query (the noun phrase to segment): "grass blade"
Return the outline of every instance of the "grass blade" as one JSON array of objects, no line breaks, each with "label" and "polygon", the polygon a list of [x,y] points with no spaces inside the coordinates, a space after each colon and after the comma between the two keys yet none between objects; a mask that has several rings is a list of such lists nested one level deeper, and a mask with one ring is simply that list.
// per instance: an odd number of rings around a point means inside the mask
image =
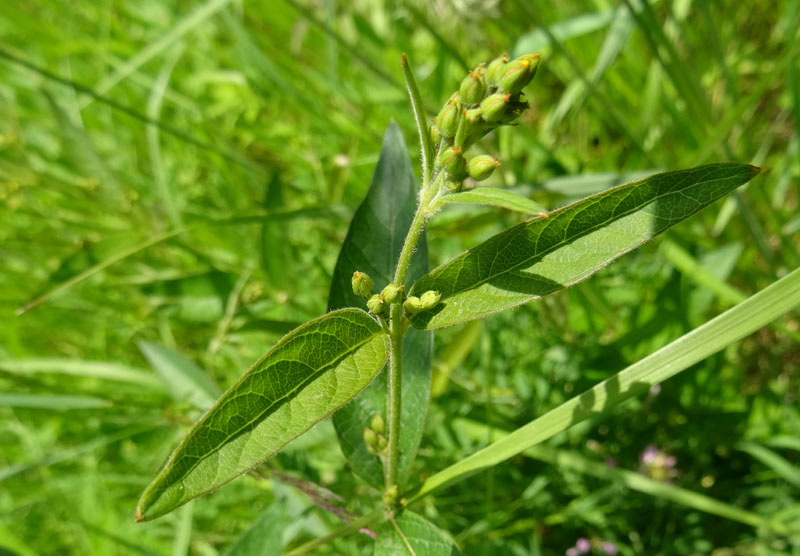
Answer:
[{"label": "grass blade", "polygon": [[[569,452],[562,450],[555,450],[545,446],[534,446],[521,453],[525,456],[548,463],[560,469],[567,469],[620,484],[630,489],[655,497],[671,501],[681,505],[758,528],[764,528],[780,534],[788,532],[784,527],[765,517],[699,493],[664,482],[653,479],[633,471],[610,467],[603,463],[592,461],[576,452]],[[486,425],[465,419],[457,419],[453,424],[457,429],[461,429],[471,438],[478,441],[483,440],[490,436],[496,438],[505,438],[509,433]]]},{"label": "grass blade", "polygon": [[800,305],[800,268],[729,310],[580,395],[573,398],[489,446],[435,474],[407,494],[407,499],[412,502],[500,463],[542,442],[577,423],[600,414],[627,399],[645,392],[653,385],[662,382],[748,335]]}]

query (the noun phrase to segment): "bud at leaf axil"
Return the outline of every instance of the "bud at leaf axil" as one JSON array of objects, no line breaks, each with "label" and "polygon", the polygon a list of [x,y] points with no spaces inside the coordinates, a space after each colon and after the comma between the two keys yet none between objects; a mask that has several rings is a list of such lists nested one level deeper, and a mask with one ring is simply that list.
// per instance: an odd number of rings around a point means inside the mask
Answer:
[{"label": "bud at leaf axil", "polygon": [[487,179],[500,164],[499,160],[489,155],[480,155],[470,159],[468,166],[468,172],[470,176],[477,181],[481,181]]},{"label": "bud at leaf axil", "polygon": [[376,434],[381,434],[385,431],[385,427],[383,419],[380,413],[374,415],[371,421],[371,428]]},{"label": "bud at leaf axil", "polygon": [[484,99],[480,106],[483,111],[483,118],[490,123],[495,123],[501,119],[510,100],[510,94],[506,93],[496,93]]},{"label": "bud at leaf axil", "polygon": [[422,304],[420,298],[415,296],[408,296],[404,303],[404,308],[406,312],[410,315],[415,315],[423,310]]},{"label": "bud at leaf axil", "polygon": [[486,84],[480,71],[472,71],[462,80],[459,91],[462,101],[469,104],[475,104],[481,101],[486,91]]},{"label": "bud at leaf axil", "polygon": [[381,296],[386,303],[398,303],[402,301],[403,295],[403,287],[399,287],[394,284],[389,283],[382,291]]},{"label": "bud at leaf axil", "polygon": [[367,274],[357,271],[353,275],[351,280],[353,291],[355,294],[365,299],[372,295],[373,283],[372,279]]},{"label": "bud at leaf axil", "polygon": [[367,302],[367,306],[369,310],[369,312],[378,315],[382,314],[386,308],[386,304],[381,296],[376,294],[371,297]]},{"label": "bud at leaf axil", "polygon": [[451,175],[457,178],[463,177],[466,172],[466,162],[462,154],[462,149],[456,145],[448,148],[441,152],[437,158],[437,164],[444,169]]},{"label": "bud at leaf axil", "polygon": [[368,427],[364,429],[363,436],[364,441],[367,446],[373,446],[377,445],[378,439],[377,433],[371,428]]},{"label": "bud at leaf axil", "polygon": [[441,294],[437,291],[429,290],[424,293],[420,296],[420,300],[423,310],[431,309],[435,307],[439,302],[441,298]]}]

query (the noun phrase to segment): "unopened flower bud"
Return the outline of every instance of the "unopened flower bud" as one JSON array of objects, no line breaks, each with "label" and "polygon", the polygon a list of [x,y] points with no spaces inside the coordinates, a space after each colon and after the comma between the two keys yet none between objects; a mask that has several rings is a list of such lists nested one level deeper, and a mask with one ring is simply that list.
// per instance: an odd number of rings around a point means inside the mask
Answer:
[{"label": "unopened flower bud", "polygon": [[446,138],[450,138],[454,136],[457,130],[461,112],[459,93],[455,93],[445,104],[435,119],[434,122],[442,136]]},{"label": "unopened flower bud", "polygon": [[441,140],[441,134],[438,127],[434,123],[430,127],[430,136],[432,145],[436,148]]},{"label": "unopened flower bud", "polygon": [[381,414],[378,413],[374,415],[371,421],[371,428],[375,433],[380,434],[384,432],[385,428],[384,422]]},{"label": "unopened flower bud", "polygon": [[477,181],[481,181],[487,179],[500,164],[499,160],[489,155],[480,155],[470,159],[468,166],[468,172],[470,176]]},{"label": "unopened flower bud", "polygon": [[449,180],[445,182],[445,186],[447,190],[452,193],[456,193],[461,191],[463,187],[463,181],[455,181]]},{"label": "unopened flower bud", "polygon": [[399,494],[399,490],[397,485],[393,485],[384,492],[382,499],[383,502],[386,506],[393,507],[396,505]]},{"label": "unopened flower bud", "polygon": [[483,110],[480,108],[475,108],[473,109],[469,109],[464,112],[464,117],[467,124],[473,124],[476,122],[478,122],[483,114]]},{"label": "unopened flower bud", "polygon": [[499,86],[506,92],[510,94],[515,94],[528,84],[534,76],[538,68],[541,57],[537,54],[528,54],[519,57],[503,66],[498,79]]},{"label": "unopened flower bud", "polygon": [[503,115],[510,99],[510,94],[506,93],[496,93],[484,99],[480,106],[483,111],[483,117],[487,122],[492,123],[499,121]]},{"label": "unopened flower bud", "polygon": [[461,81],[459,92],[464,103],[471,104],[475,104],[480,102],[486,91],[486,84],[481,73],[483,72],[478,70],[473,70]]},{"label": "unopened flower bud", "polygon": [[376,294],[369,298],[367,305],[369,312],[378,315],[382,314],[386,308],[386,304],[381,296]]},{"label": "unopened flower bud", "polygon": [[378,451],[384,451],[388,445],[388,441],[384,435],[378,435],[377,438],[377,445]]},{"label": "unopened flower bud", "polygon": [[491,63],[490,61],[486,71],[486,79],[489,84],[497,85],[497,83],[499,76],[499,72],[505,65],[509,60],[508,56],[504,54],[494,59]]},{"label": "unopened flower bud", "polygon": [[399,287],[395,285],[390,283],[382,290],[381,296],[386,303],[398,303],[402,301],[403,295],[403,286]]},{"label": "unopened flower bud", "polygon": [[353,275],[351,280],[353,292],[359,296],[366,299],[372,294],[373,285],[373,281],[367,274],[357,271]]},{"label": "unopened flower bud", "polygon": [[441,296],[440,292],[431,290],[424,292],[421,297],[420,295],[420,300],[423,310],[431,309],[435,307],[440,302]]},{"label": "unopened flower bud", "polygon": [[462,177],[466,172],[466,162],[462,154],[462,150],[459,146],[454,145],[441,152],[437,158],[437,164],[444,169],[451,175],[455,177]]},{"label": "unopened flower bud", "polygon": [[376,432],[372,429],[366,426],[363,433],[363,438],[365,443],[367,447],[373,446],[373,447],[377,446],[378,440],[378,436]]},{"label": "unopened flower bud", "polygon": [[420,298],[415,296],[408,296],[404,303],[404,309],[409,315],[413,315],[418,313],[423,310],[422,304]]}]

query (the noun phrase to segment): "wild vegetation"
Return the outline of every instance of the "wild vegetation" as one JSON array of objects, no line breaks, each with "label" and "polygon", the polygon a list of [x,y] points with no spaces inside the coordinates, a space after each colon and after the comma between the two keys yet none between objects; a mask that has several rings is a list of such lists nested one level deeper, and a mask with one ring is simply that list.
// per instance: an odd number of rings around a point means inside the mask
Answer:
[{"label": "wild vegetation", "polygon": [[[0,548],[15,554],[487,554],[785,554],[800,550],[800,374],[798,163],[800,111],[798,1],[755,9],[732,2],[418,3],[250,3],[210,0],[196,3],[8,3],[0,19],[0,279],[3,291],[0,330]],[[399,430],[386,403],[387,369],[353,403],[290,443],[273,458],[215,492],[145,524],[133,522],[137,500],[192,425],[271,346],[288,361],[317,356],[289,332],[309,320],[317,333],[370,342],[371,368],[329,408],[300,414],[277,448],[259,451],[236,472],[245,471],[352,397],[378,373],[392,345],[382,332],[410,329],[404,374]],[[627,192],[651,192],[633,208],[634,224],[615,213],[571,237],[583,260],[514,249],[507,267],[482,277],[481,254],[506,249],[508,231],[572,230],[562,215],[589,213],[598,222],[606,199],[618,207]],[[511,76],[470,83],[467,72],[506,50],[510,64],[526,53],[541,52],[539,72],[519,97]],[[410,261],[409,281],[393,272],[416,207],[420,183],[436,211]],[[472,136],[438,116],[459,83],[471,118],[487,126]],[[605,263],[669,226],[675,227],[606,268]],[[217,460],[199,480],[213,489],[207,475],[225,469]],[[667,200],[661,188],[691,184]],[[440,141],[426,142],[428,118]],[[608,188],[653,175],[629,189]],[[355,325],[371,337],[355,339]]]}]

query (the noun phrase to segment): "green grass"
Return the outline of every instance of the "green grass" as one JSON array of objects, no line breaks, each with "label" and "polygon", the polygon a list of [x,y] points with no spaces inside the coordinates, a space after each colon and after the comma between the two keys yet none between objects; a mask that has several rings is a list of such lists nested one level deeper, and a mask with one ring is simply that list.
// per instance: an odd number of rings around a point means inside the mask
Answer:
[{"label": "green grass", "polygon": [[[517,128],[500,130],[479,146],[504,161],[488,184],[513,190],[550,209],[627,179],[620,176],[732,160],[765,168],[751,184],[580,285],[466,329],[445,330],[437,337],[434,398],[414,477],[428,478],[492,441],[490,429],[513,431],[699,326],[795,269],[800,263],[797,216],[800,199],[800,44],[797,2],[655,2],[628,13],[609,1],[466,3],[317,2],[79,2],[74,5],[40,0],[5,3],[0,10],[0,449],[0,547],[21,554],[223,554],[276,499],[285,509],[292,546],[329,534],[342,524],[270,469],[316,483],[344,497],[343,505],[360,515],[369,514],[368,489],[353,478],[326,422],[263,468],[267,476],[248,476],[174,514],[145,525],[132,522],[137,498],[199,412],[175,386],[187,362],[154,368],[139,346],[157,344],[188,359],[205,375],[188,387],[225,389],[291,327],[324,313],[333,269],[349,220],[368,187],[386,125],[395,118],[415,154],[419,145],[399,59],[405,51],[415,70],[424,108],[431,117],[470,66],[502,52],[536,47],[544,62],[528,92],[534,107]],[[452,534],[465,554],[562,554],[581,537],[615,542],[622,554],[783,554],[800,550],[800,535],[758,526],[767,517],[795,532],[800,525],[800,448],[791,440],[800,436],[800,321],[795,311],[662,384],[660,393],[635,398],[556,435],[530,458],[517,457],[421,500],[413,509]],[[428,235],[432,266],[526,218],[525,214],[453,203],[433,223]],[[677,459],[672,485],[638,481],[639,456],[650,443]],[[370,554],[371,540],[356,533],[319,550],[320,554]],[[485,442],[465,434],[454,417],[484,425]],[[710,499],[716,514],[680,502]],[[615,471],[600,466],[613,458]]]}]

